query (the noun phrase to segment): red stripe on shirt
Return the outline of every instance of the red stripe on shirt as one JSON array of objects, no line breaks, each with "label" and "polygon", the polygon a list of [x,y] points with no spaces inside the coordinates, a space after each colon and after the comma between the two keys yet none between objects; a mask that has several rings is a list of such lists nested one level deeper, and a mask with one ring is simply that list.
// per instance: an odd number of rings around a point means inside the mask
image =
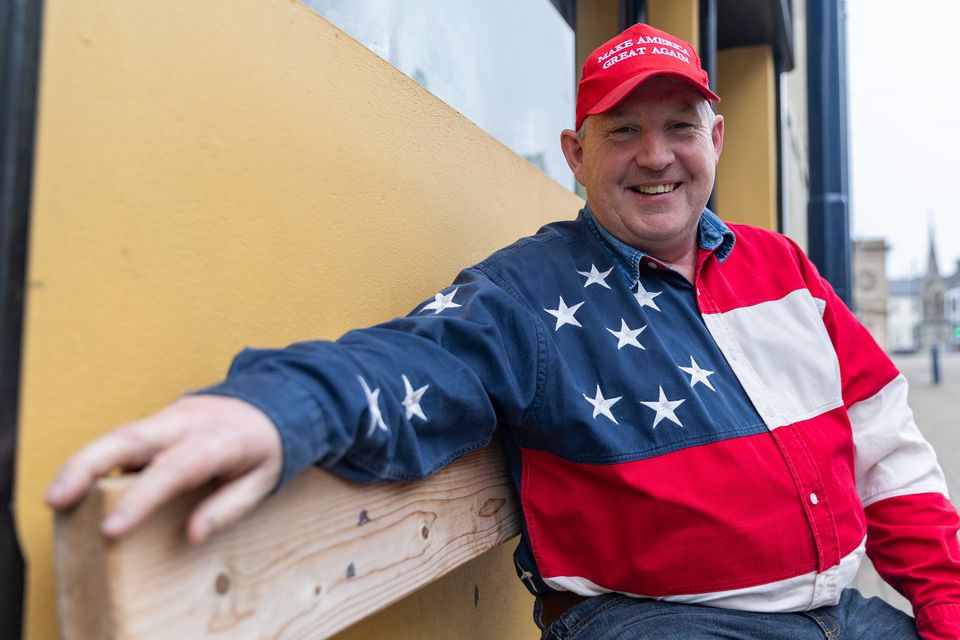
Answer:
[{"label": "red stripe on shirt", "polygon": [[542,575],[548,577],[581,576],[607,589],[651,596],[712,592],[747,587],[801,575],[817,569],[817,555],[801,501],[770,432],[689,448],[641,461],[606,465],[576,464],[545,452],[524,448],[521,495],[531,546]]}]

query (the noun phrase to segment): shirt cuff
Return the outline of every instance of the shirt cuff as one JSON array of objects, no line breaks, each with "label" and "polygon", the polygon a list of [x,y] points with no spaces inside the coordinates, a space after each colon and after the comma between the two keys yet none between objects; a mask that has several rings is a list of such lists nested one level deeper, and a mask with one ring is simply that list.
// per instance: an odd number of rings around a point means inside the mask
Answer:
[{"label": "shirt cuff", "polygon": [[931,605],[924,608],[917,615],[917,627],[919,636],[924,640],[955,640],[960,638],[960,603],[944,603],[946,604]]},{"label": "shirt cuff", "polygon": [[320,459],[327,453],[326,430],[321,408],[315,397],[298,382],[280,373],[237,374],[222,383],[197,391],[190,395],[206,394],[226,396],[243,400],[257,407],[267,415],[279,433],[282,445],[283,465],[275,490],[282,486],[297,473]]}]

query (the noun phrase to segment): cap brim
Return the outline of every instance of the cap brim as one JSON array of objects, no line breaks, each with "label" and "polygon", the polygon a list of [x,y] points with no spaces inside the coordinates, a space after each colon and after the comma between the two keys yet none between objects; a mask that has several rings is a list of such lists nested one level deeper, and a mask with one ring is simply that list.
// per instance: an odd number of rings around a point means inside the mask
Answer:
[{"label": "cap brim", "polygon": [[658,77],[664,77],[673,78],[686,84],[697,90],[705,99],[716,102],[720,102],[720,97],[708,88],[685,75],[675,72],[658,70],[645,73],[639,73],[627,79],[608,93],[584,113],[584,117],[604,112],[614,107],[635,89],[648,80]]}]

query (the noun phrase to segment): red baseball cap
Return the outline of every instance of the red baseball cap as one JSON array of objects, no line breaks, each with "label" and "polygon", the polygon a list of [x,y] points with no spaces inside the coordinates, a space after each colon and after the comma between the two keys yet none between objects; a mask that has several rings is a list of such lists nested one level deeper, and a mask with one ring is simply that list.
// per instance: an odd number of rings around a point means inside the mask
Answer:
[{"label": "red baseball cap", "polygon": [[595,50],[585,61],[578,86],[576,112],[576,130],[580,127],[587,115],[602,113],[614,107],[643,82],[654,77],[672,77],[689,84],[699,91],[707,100],[716,101],[721,99],[710,89],[708,75],[702,68],[697,53],[690,44],[671,35],[646,24],[639,23],[630,27]]}]

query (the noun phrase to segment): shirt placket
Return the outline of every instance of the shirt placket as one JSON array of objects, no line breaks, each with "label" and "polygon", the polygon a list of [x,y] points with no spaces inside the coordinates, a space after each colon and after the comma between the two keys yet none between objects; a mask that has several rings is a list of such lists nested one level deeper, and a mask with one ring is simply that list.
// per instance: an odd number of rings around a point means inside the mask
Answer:
[{"label": "shirt placket", "polygon": [[839,597],[839,565],[841,558],[838,532],[834,515],[830,505],[830,497],[826,491],[819,465],[806,443],[803,431],[793,428],[780,428],[772,431],[773,436],[790,471],[810,527],[817,553],[817,572],[810,607],[818,607],[835,603]]},{"label": "shirt placket", "polygon": [[[839,599],[839,563],[841,558],[838,531],[819,465],[808,447],[802,430],[791,426],[783,426],[782,412],[773,394],[769,393],[720,314],[711,314],[717,320],[707,324],[708,328],[757,411],[769,428],[790,473],[809,526],[817,555],[816,572],[810,606],[815,607],[833,604]],[[696,267],[694,283],[698,309],[703,318],[703,308],[717,308],[708,291],[701,291],[700,276],[712,252],[701,250]]]}]

